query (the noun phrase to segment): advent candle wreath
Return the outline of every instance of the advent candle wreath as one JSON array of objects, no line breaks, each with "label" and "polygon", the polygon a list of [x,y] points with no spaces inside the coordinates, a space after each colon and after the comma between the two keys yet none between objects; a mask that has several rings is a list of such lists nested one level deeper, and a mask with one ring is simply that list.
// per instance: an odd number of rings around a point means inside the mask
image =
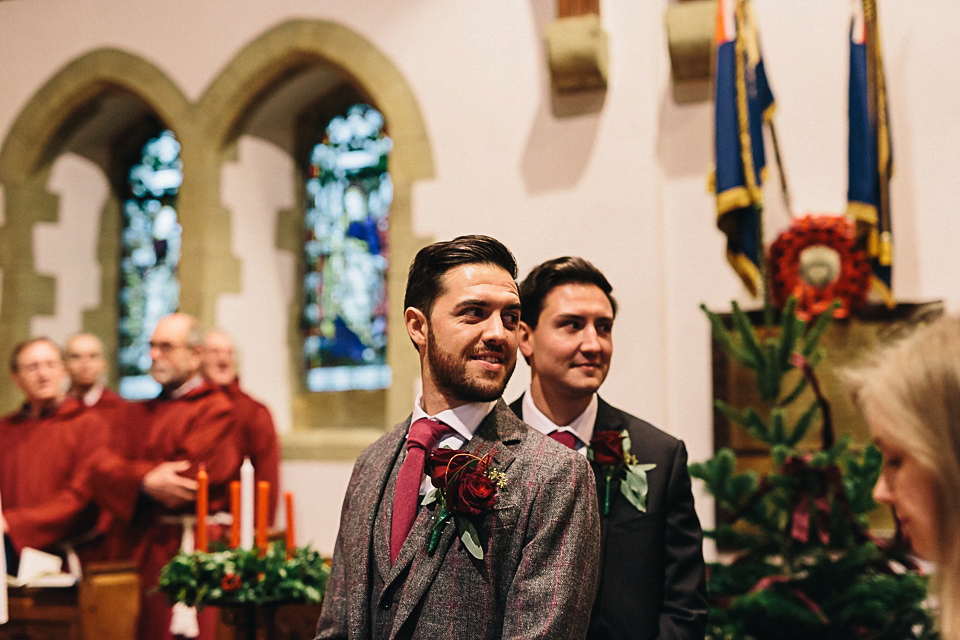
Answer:
[{"label": "advent candle wreath", "polygon": [[256,545],[254,545],[254,508],[253,501],[254,469],[247,458],[241,468],[241,481],[231,483],[230,489],[232,518],[229,547],[221,543],[216,551],[208,552],[207,530],[208,510],[208,479],[204,468],[199,471],[196,504],[195,549],[183,549],[161,570],[157,590],[166,595],[171,602],[200,607],[209,604],[255,604],[309,602],[321,602],[330,569],[320,554],[309,547],[296,547],[294,539],[294,516],[292,493],[285,493],[287,531],[284,541],[268,542],[267,519],[270,485],[263,481],[257,483],[256,525]]},{"label": "advent candle wreath", "polygon": [[321,602],[330,570],[319,552],[307,547],[298,548],[288,555],[285,542],[277,541],[270,544],[262,555],[259,549],[226,548],[210,553],[198,552],[177,554],[161,571],[157,590],[166,595],[171,603],[180,602],[193,606],[250,603],[260,605],[274,603]]}]

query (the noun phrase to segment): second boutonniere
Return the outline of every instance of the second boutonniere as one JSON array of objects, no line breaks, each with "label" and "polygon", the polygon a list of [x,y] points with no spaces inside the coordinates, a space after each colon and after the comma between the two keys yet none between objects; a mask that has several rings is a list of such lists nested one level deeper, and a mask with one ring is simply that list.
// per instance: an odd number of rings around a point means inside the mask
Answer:
[{"label": "second boutonniere", "polygon": [[439,503],[431,533],[428,551],[434,552],[447,522],[452,516],[457,527],[457,534],[470,554],[477,559],[483,559],[484,555],[476,527],[470,518],[492,508],[496,501],[499,490],[507,486],[504,473],[490,468],[491,454],[482,457],[457,450],[445,448],[432,450],[427,463],[427,472],[434,486],[424,497],[421,503],[424,507],[435,502]]},{"label": "second boutonniere", "polygon": [[647,472],[656,467],[656,463],[640,464],[633,454],[628,431],[600,430],[594,433],[587,451],[588,459],[595,463],[599,469],[603,492],[602,515],[609,515],[611,500],[611,485],[614,478],[620,475],[620,492],[635,508],[642,512],[646,512],[646,501],[648,490]]}]

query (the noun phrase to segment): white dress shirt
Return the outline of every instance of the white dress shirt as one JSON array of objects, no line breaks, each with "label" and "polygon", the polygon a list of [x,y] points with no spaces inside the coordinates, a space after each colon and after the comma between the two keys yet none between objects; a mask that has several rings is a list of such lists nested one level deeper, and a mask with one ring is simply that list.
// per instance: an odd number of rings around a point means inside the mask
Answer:
[{"label": "white dress shirt", "polygon": [[531,390],[528,386],[522,401],[523,421],[538,431],[546,435],[559,431],[566,431],[572,433],[577,439],[576,451],[585,456],[593,434],[598,408],[598,398],[595,393],[586,409],[568,425],[556,425],[535,406]]}]

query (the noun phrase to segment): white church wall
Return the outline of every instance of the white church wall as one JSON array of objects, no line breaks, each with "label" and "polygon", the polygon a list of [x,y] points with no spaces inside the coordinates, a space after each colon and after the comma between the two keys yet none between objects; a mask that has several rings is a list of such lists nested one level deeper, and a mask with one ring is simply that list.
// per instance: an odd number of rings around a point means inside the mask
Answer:
[{"label": "white church wall", "polygon": [[250,136],[242,136],[238,145],[237,161],[225,163],[221,173],[223,205],[231,211],[231,245],[234,255],[241,257],[241,293],[220,295],[217,306],[217,324],[235,339],[239,347],[238,373],[243,384],[271,409],[278,432],[285,433],[292,429],[291,390],[287,384],[278,384],[287,380],[290,359],[300,356],[287,349],[288,311],[293,299],[299,295],[296,279],[297,255],[276,248],[276,222],[280,211],[294,205],[294,167],[291,157],[270,143]]},{"label": "white church wall", "polygon": [[31,325],[31,334],[47,336],[62,344],[72,335],[82,330],[82,313],[84,309],[96,308],[100,303],[100,267],[97,257],[98,224],[90,224],[90,220],[98,222],[109,193],[107,179],[94,163],[76,154],[63,154],[54,164],[47,190],[59,197],[59,220],[55,223],[39,223],[34,229],[35,264],[38,272],[56,279],[56,316],[34,316]]}]

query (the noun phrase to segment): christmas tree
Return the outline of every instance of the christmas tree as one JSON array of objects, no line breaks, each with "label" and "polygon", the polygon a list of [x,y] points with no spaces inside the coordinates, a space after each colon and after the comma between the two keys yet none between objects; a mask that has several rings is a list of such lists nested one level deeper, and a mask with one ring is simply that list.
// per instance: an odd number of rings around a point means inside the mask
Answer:
[{"label": "christmas tree", "polygon": [[[936,637],[930,615],[923,606],[927,582],[903,548],[874,539],[868,532],[867,514],[876,506],[871,493],[882,467],[881,453],[871,444],[858,451],[851,447],[849,436],[834,437],[829,403],[820,390],[814,370],[825,354],[817,343],[830,322],[832,308],[809,325],[796,316],[793,299],[783,309],[779,326],[756,330],[740,307],[733,303],[733,330],[727,330],[720,317],[701,306],[711,322],[714,339],[729,356],[754,372],[762,404],[737,408],[717,399],[714,405],[723,415],[769,448],[772,472],[762,474],[752,471],[737,473],[734,452],[724,447],[713,459],[689,466],[691,475],[702,480],[716,500],[718,526],[707,533],[731,559],[709,565],[708,587],[710,603],[707,637],[717,639],[819,639],[923,639]],[[801,449],[801,442],[816,425],[821,429],[820,447],[813,450]],[[815,398],[808,406],[796,408],[808,386]],[[787,386],[784,375],[795,368],[804,374]]]}]

